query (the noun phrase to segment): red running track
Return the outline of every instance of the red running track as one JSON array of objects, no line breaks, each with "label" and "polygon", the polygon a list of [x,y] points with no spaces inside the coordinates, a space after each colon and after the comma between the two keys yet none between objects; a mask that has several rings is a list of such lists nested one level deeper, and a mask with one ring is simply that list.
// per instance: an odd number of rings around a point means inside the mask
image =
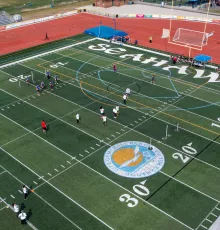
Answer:
[{"label": "red running track", "polygon": [[[101,20],[103,25],[114,26],[113,20],[110,18],[88,14],[89,13],[82,13],[76,15],[31,25],[0,32],[0,55],[6,54],[49,42],[43,39],[45,39],[45,34],[48,33],[49,41],[53,41],[82,33],[85,29],[99,25]],[[129,33],[130,37],[133,41],[137,39],[140,45],[157,49],[170,52],[188,56],[189,51],[188,48],[178,46],[168,43],[166,39],[161,39],[162,31],[163,28],[169,29],[170,20],[162,19],[149,19],[127,18],[117,18],[116,23],[117,29],[123,30]],[[204,47],[203,51],[192,50],[191,56],[202,52],[213,57],[213,62],[220,64],[220,25],[209,23],[208,22],[206,32],[210,32],[214,31],[214,36],[209,38],[208,45]],[[173,35],[177,28],[184,28],[201,31],[204,31],[204,23],[198,22],[180,21],[176,20],[172,22],[172,29],[171,34]],[[151,45],[148,41],[149,36],[153,36],[153,42]]]}]

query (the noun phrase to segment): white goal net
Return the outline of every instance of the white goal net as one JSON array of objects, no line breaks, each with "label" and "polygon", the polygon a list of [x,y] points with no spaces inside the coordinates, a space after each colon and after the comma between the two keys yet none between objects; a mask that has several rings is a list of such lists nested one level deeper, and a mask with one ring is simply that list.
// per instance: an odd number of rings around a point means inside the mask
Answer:
[{"label": "white goal net", "polygon": [[187,46],[191,46],[202,47],[205,45],[207,45],[208,37],[212,35],[203,32],[192,30],[181,28],[179,28],[175,33],[174,37],[173,38],[173,42],[174,42],[186,45]]}]

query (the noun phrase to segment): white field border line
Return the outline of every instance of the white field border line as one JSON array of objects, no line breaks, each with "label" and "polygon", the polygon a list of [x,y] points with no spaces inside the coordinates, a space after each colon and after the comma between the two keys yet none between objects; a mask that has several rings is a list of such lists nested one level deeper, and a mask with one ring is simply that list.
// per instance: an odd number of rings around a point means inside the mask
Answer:
[{"label": "white field border line", "polygon": [[[162,172],[161,173],[165,175],[166,175],[170,178],[174,179],[174,180],[179,182],[179,183],[183,184],[188,187],[198,192],[199,193],[203,194],[205,196],[218,202],[220,202],[220,201],[219,201],[204,193],[203,193],[196,189],[188,185],[181,181],[180,181],[177,179],[170,176],[169,175]],[[49,142],[45,140],[47,143],[59,150],[65,154],[70,156],[70,155],[56,146]],[[25,130],[29,130],[27,129],[16,122],[12,120],[4,115],[0,113],[3,116],[14,123],[20,126],[21,128],[22,126]],[[110,143],[114,141],[120,137],[125,135],[126,134],[132,130],[128,130],[128,131],[124,133],[113,140],[109,142]],[[150,119],[152,118],[150,116],[149,118],[138,124],[136,127],[140,125]],[[162,111],[162,110],[158,112],[152,116],[152,117],[156,115]],[[42,138],[40,137],[39,136],[35,134],[37,137]],[[164,110],[167,108],[162,109]],[[44,140],[43,137],[42,140]],[[195,90],[197,90],[196,88]],[[180,98],[179,100],[181,100]],[[36,108],[38,108],[37,106]],[[108,145],[110,144],[106,144]]]},{"label": "white field border line", "polygon": [[[6,206],[3,208],[9,207],[14,213],[13,207],[0,197],[0,199]],[[38,230],[30,221],[26,221],[29,226],[34,230]],[[6,172],[8,172],[7,169]]]},{"label": "white field border line", "polygon": [[[20,100],[29,105],[47,114],[60,121],[78,130],[99,141],[100,141],[100,139],[94,136],[79,128],[65,121],[58,117],[57,117],[54,115],[36,106],[28,102],[23,100],[24,99],[20,99]],[[1,91],[5,92],[5,93],[10,95],[18,99],[19,99],[18,97],[2,89],[0,89]],[[0,114],[3,116],[9,119],[9,118],[5,116],[1,113]],[[103,140],[103,144],[104,142],[107,146],[108,144],[107,142],[106,144]],[[33,132],[31,133],[35,135],[37,135],[33,133]],[[12,121],[11,118],[10,120]],[[43,137],[42,139],[44,140]],[[27,128],[26,130],[28,130]]]},{"label": "white field border line", "polygon": [[[82,230],[82,229],[67,217],[53,206],[43,198],[41,196],[34,192],[34,194],[49,206],[53,209],[59,214],[72,224],[80,230]],[[6,170],[6,172],[19,182],[22,184],[26,184],[23,182],[15,176],[10,172],[4,168],[4,167],[0,165],[2,168]],[[8,206],[13,210],[11,206],[9,204]],[[30,189],[28,186],[27,187]],[[30,223],[29,220],[28,222]]]},{"label": "white field border line", "polygon": [[[181,129],[186,131],[187,132],[191,133],[204,139],[211,141],[213,141],[213,143],[220,144],[219,142],[215,141],[212,140],[212,139],[205,137],[193,132],[193,131],[188,130],[182,127],[181,128]],[[175,125],[169,122],[157,117],[155,117],[156,119],[164,122],[172,126],[176,126]],[[145,113],[143,111],[135,109],[136,108],[130,107],[127,105],[127,107],[145,115]],[[112,99],[110,99],[110,100],[117,104],[118,104],[122,105],[123,104],[119,102]],[[68,84],[79,88],[81,87],[71,84],[73,83],[66,82]],[[98,94],[93,92],[89,90],[86,91],[88,91],[98,95]],[[110,98],[108,98],[104,96],[101,97],[105,98],[109,99]],[[41,72],[37,70],[36,70],[34,71]],[[193,92],[192,90],[191,94]],[[155,116],[150,116],[153,117]],[[41,73],[43,73],[42,71]],[[172,103],[171,105],[173,105]],[[154,115],[156,115],[155,113]]]},{"label": "white field border line", "polygon": [[[142,198],[120,185],[108,178],[103,175],[95,170],[86,165],[85,166],[89,168],[91,168],[90,169],[103,177],[104,177],[124,190],[135,196],[139,199],[153,207],[159,211],[166,215],[172,219],[185,226],[189,229],[193,230],[193,229],[180,221],[162,210],[150,203],[146,201]],[[63,192],[57,188],[52,184],[48,181],[43,178],[41,179],[45,181],[44,182],[48,184],[63,195],[77,205],[90,214],[101,222],[105,225],[111,229],[113,229],[104,222],[97,217],[74,200],[68,196]],[[1,149],[15,160],[25,167],[33,173],[39,177],[41,176],[27,166],[4,149],[0,148]],[[76,165],[76,163],[80,163],[82,162],[76,159],[74,159],[78,161],[74,164]],[[73,165],[68,168],[64,170],[63,171],[63,172],[67,170],[73,166]],[[84,158],[84,159],[92,155],[93,153]],[[103,145],[100,149],[104,147]],[[53,177],[54,179],[57,175]],[[97,150],[95,152],[99,150],[97,148]],[[62,172],[59,173],[59,174],[60,175]],[[82,163],[83,165],[85,164],[83,163]],[[40,186],[39,184],[38,188]],[[120,137],[116,138],[117,139]]]},{"label": "white field border line", "polygon": [[96,40],[98,38],[91,38],[93,39],[88,39],[88,40],[77,43],[75,43],[71,45],[65,46],[57,49],[51,50],[53,51],[49,51],[39,54],[35,55],[31,57],[25,58],[18,61],[16,61],[12,63],[7,64],[0,66],[0,69],[10,66],[21,63],[21,62],[28,61],[34,59],[38,57],[44,56],[48,54],[50,54],[63,50],[79,45],[92,41]]},{"label": "white field border line", "polygon": [[198,226],[195,230],[199,229],[200,226],[205,222],[208,217],[212,212],[219,204],[218,202],[214,207],[208,214],[204,219]]},{"label": "white field border line", "polygon": [[[192,131],[186,129],[182,127],[181,128],[181,129],[194,134],[194,135],[199,136],[210,141],[213,141],[215,143],[220,144],[219,142],[214,141],[211,139],[207,137],[205,137],[196,133],[195,133]],[[173,126],[175,126],[175,125],[169,122],[157,117],[154,117],[158,120],[160,120],[164,122]],[[145,113],[140,110],[138,110],[132,107],[127,106],[127,107],[139,112],[144,114],[145,116]],[[116,103],[117,104],[121,104],[122,106],[122,103],[119,103],[119,102],[112,99],[110,99],[110,100]],[[69,84],[74,86],[76,86],[71,83],[64,81],[65,82],[68,84]],[[196,90],[189,92],[192,93],[199,88],[194,89]],[[33,69],[34,70],[38,72],[40,72],[39,70]],[[105,98],[109,99],[109,98],[108,98],[104,96],[101,97]],[[90,92],[92,91],[89,90],[85,90]],[[97,93],[92,92],[92,93],[97,94]],[[162,111],[164,110],[160,110],[160,112]],[[180,98],[182,99],[185,97]],[[170,106],[173,105],[172,103]],[[189,95],[184,95],[187,96]],[[42,71],[41,73],[43,73]],[[78,87],[77,85],[76,87]],[[177,102],[176,100],[175,102]]]},{"label": "white field border line", "polygon": [[[84,106],[82,106],[74,102],[60,96],[51,92],[50,92],[52,95],[62,99],[72,104],[79,106],[80,108],[69,113],[61,117],[62,118],[81,109],[85,109],[88,110],[88,111],[98,115],[99,116],[100,114],[91,110],[86,107],[91,104],[95,102],[93,102],[88,104]],[[205,164],[218,170],[220,170],[220,168],[217,167],[206,162],[191,155],[183,152],[182,150],[179,150],[173,147],[168,145],[163,142],[161,142],[161,144],[166,146],[176,151],[178,151],[185,154],[190,157],[196,160]],[[160,141],[158,140],[140,132],[132,128],[130,128],[120,123],[115,120],[109,118],[111,121],[119,125],[123,128],[128,128],[133,131],[141,135],[153,139],[151,140]],[[1,146],[0,147],[3,147],[25,136],[30,134],[30,132],[27,132],[27,133],[16,138],[6,143]],[[48,123],[49,124],[50,124],[57,120],[56,119]],[[33,132],[37,130],[41,128],[40,127],[38,128],[31,131]],[[77,87],[79,86],[72,85],[72,86]]]},{"label": "white field border line", "polygon": [[[218,121],[214,120],[210,119],[212,118],[205,117],[199,114],[197,114],[193,112],[189,111],[185,109],[182,109],[178,107],[173,104],[173,107],[181,109],[183,111],[188,112],[197,116],[204,117],[202,118],[207,119],[218,123]],[[143,79],[139,79],[135,77],[131,76],[127,74],[122,73],[118,73],[120,74],[128,77],[134,79],[145,82],[149,84],[149,82],[148,82]],[[58,53],[58,55],[69,58],[75,60],[82,61],[79,59],[71,57],[72,54],[68,56],[61,54]],[[137,93],[144,96],[146,96],[145,97],[155,101],[161,102],[163,102],[155,98],[150,97],[146,95],[144,95],[140,93]],[[199,100],[204,101],[210,104],[212,104],[212,102],[209,102],[203,99],[192,96],[189,97],[195,98]],[[88,73],[86,74],[82,74],[88,76],[96,80],[98,79],[94,77]],[[162,88],[164,88],[175,92],[175,90],[171,89],[162,86],[156,85]],[[78,72],[73,69],[67,68],[69,67],[61,66],[64,68],[68,69],[72,71],[76,72]],[[28,68],[36,71],[36,70],[23,64],[19,64]],[[53,60],[49,60],[51,61],[44,61],[46,62],[53,63]],[[190,96],[188,95],[190,94],[180,93],[186,96]],[[88,64],[93,65],[98,67],[100,66],[90,63]],[[105,82],[109,83],[111,82],[103,80]],[[218,105],[216,104],[217,107],[220,107],[220,105]],[[112,84],[113,85],[117,86],[117,85],[110,83]],[[44,60],[43,58],[42,60]],[[118,63],[117,61],[116,63]]]}]

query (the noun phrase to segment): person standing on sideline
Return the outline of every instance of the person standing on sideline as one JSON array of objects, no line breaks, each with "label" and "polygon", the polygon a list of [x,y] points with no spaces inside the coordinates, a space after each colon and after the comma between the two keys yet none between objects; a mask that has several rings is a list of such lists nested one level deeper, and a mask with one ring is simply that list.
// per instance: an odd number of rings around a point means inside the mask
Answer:
[{"label": "person standing on sideline", "polygon": [[22,210],[20,214],[18,216],[21,221],[22,226],[23,225],[26,225],[26,222],[27,214]]},{"label": "person standing on sideline", "polygon": [[127,96],[125,93],[123,96],[123,101],[126,106]]},{"label": "person standing on sideline", "polygon": [[26,186],[24,184],[22,188],[22,189],[24,196],[24,200],[26,200],[28,196],[28,190]]},{"label": "person standing on sideline", "polygon": [[149,43],[152,43],[152,36],[150,36],[149,39]]},{"label": "person standing on sideline", "polygon": [[13,209],[17,216],[18,216],[19,212],[19,206],[17,204],[13,203],[12,205]]},{"label": "person standing on sideline", "polygon": [[46,32],[45,36],[45,40],[49,40],[48,34]]},{"label": "person standing on sideline", "polygon": [[78,112],[76,115],[76,117],[77,125],[80,121],[80,116]]},{"label": "person standing on sideline", "polygon": [[41,126],[43,131],[45,134],[47,130],[47,126],[45,121],[43,120],[42,119]]},{"label": "person standing on sideline", "polygon": [[107,123],[107,117],[104,113],[102,117],[103,121],[103,123],[106,127]]}]

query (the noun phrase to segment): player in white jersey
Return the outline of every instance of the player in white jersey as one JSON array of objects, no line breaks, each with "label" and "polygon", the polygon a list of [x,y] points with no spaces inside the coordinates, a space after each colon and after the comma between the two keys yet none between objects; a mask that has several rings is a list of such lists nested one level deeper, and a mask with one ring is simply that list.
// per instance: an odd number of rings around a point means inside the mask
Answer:
[{"label": "player in white jersey", "polygon": [[101,105],[100,110],[100,111],[101,117],[102,117],[104,113],[104,109]]},{"label": "player in white jersey", "polygon": [[76,115],[76,120],[78,124],[80,120],[80,116],[78,112]]},{"label": "player in white jersey", "polygon": [[102,117],[103,123],[106,127],[107,123],[107,117],[104,113]]},{"label": "player in white jersey", "polygon": [[131,91],[130,88],[127,88],[126,91],[125,91],[127,96],[130,96],[131,95]]},{"label": "player in white jersey", "polygon": [[126,106],[127,96],[125,93],[123,96],[123,101]]},{"label": "player in white jersey", "polygon": [[119,114],[119,105],[116,105],[117,115]]},{"label": "player in white jersey", "polygon": [[116,108],[113,108],[113,115],[116,120],[117,117],[117,112]]}]

